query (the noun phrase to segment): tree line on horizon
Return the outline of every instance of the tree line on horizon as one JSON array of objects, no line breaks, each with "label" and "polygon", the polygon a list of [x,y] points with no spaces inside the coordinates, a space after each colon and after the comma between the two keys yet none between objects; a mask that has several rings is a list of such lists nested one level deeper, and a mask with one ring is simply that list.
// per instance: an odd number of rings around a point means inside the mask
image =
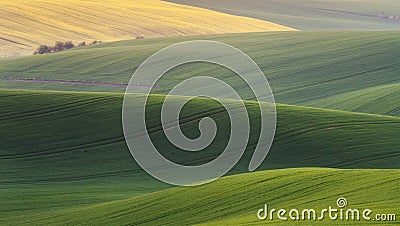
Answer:
[{"label": "tree line on horizon", "polygon": [[84,41],[76,45],[71,41],[64,42],[60,41],[57,41],[54,46],[42,45],[41,44],[33,54],[34,55],[46,54],[50,53],[59,52],[65,50],[71,49],[77,47],[81,47],[89,45],[93,45],[98,44],[103,42],[99,41],[96,40],[88,44]]}]

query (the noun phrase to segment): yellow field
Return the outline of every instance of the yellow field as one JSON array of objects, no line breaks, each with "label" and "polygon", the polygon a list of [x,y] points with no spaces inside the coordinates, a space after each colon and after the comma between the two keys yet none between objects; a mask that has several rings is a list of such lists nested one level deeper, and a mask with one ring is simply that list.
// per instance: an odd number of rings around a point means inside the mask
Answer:
[{"label": "yellow field", "polygon": [[250,18],[235,16],[199,8],[180,5],[157,0],[55,0],[51,1],[45,0],[0,0],[0,56],[25,54],[30,53],[41,44],[52,44],[56,41],[91,41],[96,40],[111,41],[136,38],[138,36],[153,37],[187,35],[268,31],[284,31],[293,29],[269,22]]}]

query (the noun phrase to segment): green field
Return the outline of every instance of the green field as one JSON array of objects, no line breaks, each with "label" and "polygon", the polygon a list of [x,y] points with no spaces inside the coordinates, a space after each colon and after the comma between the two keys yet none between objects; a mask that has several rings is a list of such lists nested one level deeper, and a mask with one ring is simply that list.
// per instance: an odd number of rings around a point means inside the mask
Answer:
[{"label": "green field", "polygon": [[[337,208],[336,199],[345,195],[348,202],[349,208],[367,209],[376,210],[371,216],[374,220],[374,214],[389,213],[399,214],[398,204],[399,194],[394,188],[399,185],[399,170],[343,170],[310,168],[311,169],[290,169],[258,172],[225,177],[213,183],[197,187],[171,189],[137,197],[80,208],[70,211],[62,212],[48,218],[42,219],[34,222],[40,224],[69,224],[73,225],[89,222],[98,225],[193,225],[201,224],[208,225],[257,225],[270,223],[282,225],[294,224],[310,225],[314,221],[280,221],[276,215],[270,220],[261,221],[257,219],[257,211],[267,204],[272,208],[283,208],[290,210],[294,206],[301,211],[303,209],[314,208],[317,212],[330,206]],[[326,220],[329,216],[325,215],[325,220],[317,221],[320,225],[342,225],[360,223],[365,225],[382,224],[386,222],[366,221]],[[357,179],[357,186],[353,181]],[[175,197],[179,193],[179,200]],[[367,191],[369,196],[364,195]]]},{"label": "green field", "polygon": [[377,86],[372,88],[360,89],[360,90],[325,98],[323,99],[308,102],[307,105],[314,106],[318,106],[323,108],[334,109],[339,109],[347,111],[353,111],[368,112],[376,114],[387,115],[391,115],[400,116],[400,108],[399,104],[400,96],[400,83],[396,83],[394,84]]},{"label": "green field", "polygon": [[[43,56],[34,56],[15,58],[0,59],[0,77],[73,80],[84,81],[92,81],[118,84],[127,83],[135,70],[143,60],[160,49],[174,43],[189,40],[208,39],[225,42],[242,50],[255,60],[269,80],[277,102],[280,103],[347,110],[399,116],[399,104],[396,100],[399,94],[396,90],[400,81],[398,60],[400,56],[400,47],[398,43],[400,32],[338,32],[288,32],[203,36],[138,40],[107,43],[90,48],[86,48]],[[215,65],[197,63],[180,66],[170,71],[158,84],[160,88],[153,91],[157,93],[165,93],[183,79],[198,75],[212,76],[226,81],[247,98],[248,91],[241,81],[233,72]],[[20,82],[0,80],[0,87],[6,88],[27,89],[93,91],[123,92],[125,88],[44,83]],[[380,99],[379,105],[373,104],[368,107],[360,106],[369,104],[387,93],[386,85],[392,87],[393,95]],[[341,100],[354,99],[358,91],[362,96],[356,99],[357,105],[352,102],[336,104],[334,99]],[[209,84],[207,88],[213,89],[213,85]],[[381,90],[379,95],[375,90]],[[377,107],[386,106],[382,109]]]},{"label": "green field", "polygon": [[[231,34],[143,39],[105,43],[52,54],[0,59],[0,225],[182,225],[191,224],[230,225],[270,223],[286,225],[293,222],[272,221],[260,222],[256,217],[257,210],[267,204],[274,208],[313,208],[320,209],[335,205],[339,197],[347,198],[350,208],[370,208],[376,213],[395,213],[399,218],[400,158],[400,63],[400,31],[305,31]],[[180,124],[185,135],[193,139],[201,135],[198,126],[201,118],[210,117],[215,120],[218,130],[215,140],[205,150],[188,154],[169,143],[163,131],[160,118],[161,107],[166,93],[183,80],[195,76],[209,76],[221,79],[233,87],[243,98],[250,117],[251,130],[246,152],[238,163],[227,176],[205,185],[187,188],[179,188],[160,182],[144,172],[132,157],[125,142],[122,127],[122,108],[124,87],[140,64],[149,56],[162,48],[178,42],[201,39],[220,41],[234,46],[248,54],[260,67],[267,77],[275,96],[277,112],[277,131],[271,150],[262,165],[253,173],[248,173],[248,166],[260,134],[260,117],[258,104],[243,81],[230,70],[212,64],[200,63],[184,64],[169,71],[157,84],[160,88],[154,88],[147,107],[146,122],[152,141],[164,156],[177,163],[195,165],[209,162],[221,153],[229,140],[230,126],[229,115],[217,101],[205,98],[196,98],[186,104],[180,115]],[[325,221],[314,223],[342,225],[355,223],[342,221]],[[210,90],[215,89],[214,83],[192,89]],[[362,9],[372,13],[370,3]],[[86,85],[70,83],[74,82],[94,82]],[[365,225],[383,222],[361,221]]]},{"label": "green field", "polygon": [[385,16],[393,16],[400,17],[400,3],[396,0],[383,0],[379,1],[369,0],[339,0],[335,1],[317,0],[253,0],[249,1],[243,0],[220,0],[216,1],[210,0],[199,0],[195,1],[187,0],[167,0],[170,2],[204,8],[235,15],[245,16],[270,21],[292,27],[301,30],[398,30],[400,27],[399,21],[385,19],[376,17],[383,12]]},{"label": "green field", "polygon": [[[165,195],[173,199],[173,194],[182,194],[173,189],[145,196],[140,195],[165,189],[170,187],[146,175],[131,157],[122,134],[121,118],[122,94],[114,93],[89,93],[1,90],[0,108],[0,140],[2,147],[0,158],[0,171],[7,176],[0,178],[1,200],[0,223],[25,224],[83,223],[91,217],[98,219],[100,223],[107,224],[129,222],[133,223],[158,218],[163,205],[156,208],[153,214],[144,216],[134,208],[125,205],[134,205],[155,199],[163,200]],[[293,175],[284,180],[288,184],[301,179],[296,171],[274,171],[284,168],[324,167],[350,169],[366,169],[353,171],[306,170],[304,185],[311,189],[322,189],[319,197],[303,194],[308,201],[321,198],[329,204],[328,198],[339,198],[324,191],[332,184],[343,183],[343,187],[352,188],[351,182],[361,176],[365,182],[358,181],[356,186],[372,186],[378,183],[387,192],[373,198],[384,200],[383,204],[375,207],[383,211],[396,210],[394,202],[389,209],[385,205],[396,200],[392,194],[399,190],[391,183],[398,184],[399,146],[400,118],[394,117],[319,109],[277,104],[278,116],[277,135],[269,155],[259,170],[273,170],[257,174],[247,174],[234,179],[226,179],[193,189],[193,202],[211,211],[215,205],[222,205],[230,199],[212,204],[208,201],[196,198],[201,196],[196,189],[216,194],[220,194],[207,189],[220,189],[219,192],[234,192],[234,187],[228,184],[241,181],[245,184],[283,173]],[[148,127],[155,145],[168,157],[182,163],[200,164],[223,151],[230,131],[222,128],[229,127],[227,115],[216,101],[199,98],[187,104],[180,115],[184,133],[195,137],[199,135],[197,124],[203,116],[212,116],[220,128],[215,141],[203,152],[188,155],[170,145],[161,131],[159,113],[164,96],[156,95],[150,98]],[[230,174],[245,173],[259,132],[258,104],[249,100],[246,104],[251,118],[251,135],[246,153]],[[245,221],[253,218],[245,211],[253,211],[260,203],[249,200],[240,212],[244,217],[239,219],[233,218],[234,209],[229,212],[232,216],[224,220]],[[317,175],[331,172],[337,176],[327,184],[317,182],[313,185],[305,180]],[[283,180],[255,188],[248,186],[241,195],[254,195],[254,189],[263,189],[265,193],[272,192],[270,187],[278,186]],[[202,223],[220,219],[221,215],[215,218],[193,215],[184,222]],[[172,215],[154,222],[158,224],[171,224],[179,222],[179,215]],[[362,204],[365,200],[361,199],[362,190],[355,193],[345,189],[342,193],[351,195],[357,203]],[[243,199],[238,196],[231,205],[241,209]],[[280,193],[276,193],[277,201],[289,206],[289,198],[278,199]],[[368,181],[369,175],[374,178],[380,177],[382,181]],[[165,210],[181,209],[180,203]],[[113,204],[119,217],[113,217]],[[123,208],[130,211],[120,215]],[[192,197],[191,189],[186,197]],[[389,170],[366,170],[372,168]],[[301,189],[296,184],[292,189]],[[169,200],[165,200],[165,205],[170,205]],[[145,207],[144,212],[153,212]],[[158,205],[149,201],[147,205]],[[133,201],[128,198],[136,196]],[[214,211],[219,214],[226,213]]]}]

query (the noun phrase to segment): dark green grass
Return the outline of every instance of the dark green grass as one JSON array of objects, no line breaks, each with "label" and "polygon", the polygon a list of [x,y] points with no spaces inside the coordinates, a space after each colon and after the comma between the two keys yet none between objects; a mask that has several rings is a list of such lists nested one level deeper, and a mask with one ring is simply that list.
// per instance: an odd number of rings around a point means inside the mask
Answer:
[{"label": "dark green grass", "polygon": [[[0,101],[0,173],[0,199],[2,203],[0,210],[1,223],[32,222],[46,215],[110,201],[122,199],[170,187],[153,179],[140,169],[131,156],[123,138],[121,123],[122,94],[104,93],[81,93],[1,90]],[[362,114],[285,105],[277,105],[278,121],[276,138],[269,155],[259,170],[299,167],[369,168],[400,169],[398,148],[400,144],[398,137],[400,130],[400,119],[396,117]],[[221,152],[229,135],[229,122],[226,114],[216,102],[205,99],[197,99],[189,103],[183,110],[182,115],[183,131],[191,137],[196,137],[199,133],[197,124],[200,118],[206,116],[212,116],[220,127],[216,139],[209,148],[196,155],[188,155],[177,149],[167,142],[159,124],[159,112],[163,96],[152,96],[150,100],[148,126],[153,133],[152,138],[156,145],[167,157],[176,162],[196,164],[207,162]],[[230,174],[246,172],[259,131],[257,103],[251,101],[246,103],[251,119],[252,130],[248,147],[242,159]]]},{"label": "dark green grass", "polygon": [[380,30],[391,29],[398,30],[400,27],[399,22],[382,19],[331,11],[328,10],[336,10],[361,13],[377,15],[384,12],[386,16],[400,16],[400,3],[395,0],[384,0],[380,1],[368,0],[356,1],[358,0],[335,1],[313,0],[253,0],[249,1],[243,0],[199,0],[195,1],[187,0],[167,0],[170,2],[200,7],[214,10],[235,15],[244,16],[270,21],[301,30]]},{"label": "dark green grass", "polygon": [[[398,42],[400,32],[348,32],[282,32],[203,36],[135,40],[101,44],[91,48],[83,48],[50,55],[0,59],[0,77],[40,78],[104,82],[109,83],[127,83],[135,70],[141,62],[156,51],[171,44],[187,40],[208,39],[220,41],[230,44],[242,50],[255,60],[268,78],[275,95],[276,101],[280,103],[321,107],[330,107],[341,110],[351,110],[369,113],[381,113],[398,116],[398,111],[390,111],[399,107],[399,102],[392,102],[395,97],[381,100],[381,105],[391,109],[384,111],[377,105],[370,105],[376,107],[360,108],[331,103],[332,98],[339,97],[345,99],[348,93],[360,91],[372,92],[355,99],[367,105],[369,100],[365,96],[375,95],[374,89],[383,85],[395,85],[399,83],[400,60],[400,46]],[[182,65],[172,70],[159,81],[160,88],[153,91],[157,93],[165,93],[184,79],[199,75],[211,76],[222,79],[231,85],[245,98],[250,98],[248,90],[241,80],[232,72],[222,67],[203,63]],[[109,91],[124,92],[123,88],[100,87],[81,85],[71,85],[46,83],[13,82],[0,80],[0,87],[7,88],[61,90],[84,91]],[[208,84],[207,88],[214,89],[213,84]],[[394,92],[398,91],[398,86],[393,86]]]},{"label": "dark green grass", "polygon": [[23,223],[47,225],[84,225],[88,223],[95,225],[192,225],[196,224],[217,225],[257,225],[271,223],[286,225],[300,224],[305,225],[315,224],[324,225],[354,225],[358,224],[369,225],[381,225],[385,223],[392,224],[396,222],[384,222],[368,221],[363,219],[359,221],[329,220],[329,214],[325,213],[325,220],[319,221],[308,220],[300,221],[280,221],[275,213],[273,220],[260,221],[257,217],[257,210],[264,208],[264,204],[269,205],[269,210],[283,208],[289,211],[294,208],[298,209],[300,213],[304,209],[315,209],[319,218],[321,210],[330,206],[337,209],[336,200],[342,197],[347,198],[348,206],[343,210],[352,209],[358,209],[361,213],[365,208],[373,211],[370,217],[375,220],[376,214],[400,214],[399,193],[400,170],[344,170],[307,168],[305,169],[292,169],[265,171],[225,177],[212,183],[196,187],[170,189],[150,194],[122,200],[62,212],[36,220],[28,220]]}]

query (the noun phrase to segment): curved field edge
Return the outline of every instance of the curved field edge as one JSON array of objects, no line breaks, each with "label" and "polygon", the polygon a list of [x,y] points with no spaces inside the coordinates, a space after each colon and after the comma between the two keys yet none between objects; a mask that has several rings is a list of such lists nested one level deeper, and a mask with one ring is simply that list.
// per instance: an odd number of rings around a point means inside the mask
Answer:
[{"label": "curved field edge", "polygon": [[[81,93],[53,91],[0,90],[0,151],[0,172],[5,176],[0,178],[0,200],[4,203],[0,207],[1,222],[8,223],[38,219],[43,215],[110,201],[114,201],[164,189],[169,187],[146,174],[135,162],[127,149],[122,132],[121,113],[123,94],[115,93]],[[276,139],[268,156],[259,170],[301,167],[370,168],[384,168],[399,169],[399,145],[400,119],[396,117],[354,113],[277,104],[278,120]],[[229,119],[219,104],[207,99],[196,99],[183,109],[182,114],[183,132],[193,138],[198,136],[198,122],[202,117],[211,116],[220,126],[216,141],[210,148],[192,156],[185,155],[180,151],[170,145],[161,131],[158,113],[164,96],[160,95],[150,95],[148,124],[154,144],[171,159],[177,162],[198,164],[209,161],[222,152],[228,136]],[[247,100],[246,105],[248,109],[252,126],[249,143],[246,152],[231,174],[247,172],[248,164],[258,138],[259,129],[257,103]]]},{"label": "curved field edge", "polygon": [[[336,208],[336,199],[343,197],[347,199],[348,205],[345,209],[352,208],[373,210],[372,219],[378,213],[394,214],[399,215],[399,203],[400,195],[399,191],[400,181],[399,170],[346,170],[311,168],[289,169],[264,171],[224,177],[205,185],[194,187],[183,187],[170,189],[137,197],[105,203],[63,212],[56,215],[25,222],[27,223],[56,225],[61,224],[82,225],[87,223],[101,225],[184,225],[192,224],[227,225],[274,223],[284,225],[297,223],[293,221],[279,221],[275,213],[274,220],[260,221],[257,217],[257,211],[268,204],[270,208],[283,208],[288,210],[295,208],[299,210],[313,208],[319,214],[322,209],[331,207]],[[321,221],[302,221],[305,225],[316,224],[331,225],[344,224],[357,225],[360,221],[329,220],[325,213],[325,219]],[[380,222],[368,221],[361,219],[362,224],[383,224]]]},{"label": "curved field edge", "polygon": [[[35,56],[0,59],[0,87],[7,88],[82,91],[108,91],[123,92],[125,87],[104,87],[98,86],[26,82],[12,81],[12,78],[78,81],[98,83],[123,84],[128,83],[136,68],[150,55],[167,46],[180,42],[198,39],[220,41],[231,45],[245,52],[259,65],[269,81],[277,102],[281,103],[299,105],[310,105],[316,107],[330,107],[342,110],[350,110],[369,113],[386,113],[390,115],[398,115],[398,111],[390,111],[400,107],[399,102],[393,101],[396,96],[381,99],[379,105],[371,103],[370,107],[352,108],[353,100],[347,107],[345,104],[331,105],[328,98],[386,85],[392,85],[400,83],[398,73],[400,67],[397,61],[400,52],[398,41],[400,33],[396,31],[390,32],[352,32],[328,31],[324,32],[278,32],[199,36],[189,37],[159,38],[105,43],[88,48],[77,49],[44,56]],[[154,91],[160,93],[166,93],[181,81],[194,76],[210,76],[223,80],[233,87],[238,93],[246,98],[252,98],[248,94],[248,90],[242,80],[231,71],[214,65],[203,63],[181,65],[171,70],[158,82],[159,88]],[[193,89],[214,89],[213,85],[208,83],[206,87],[193,87]],[[369,105],[369,100],[361,95],[360,101]]]},{"label": "curved field edge", "polygon": [[50,2],[43,0],[24,1],[18,0],[12,2],[3,0],[0,3],[0,55],[17,55],[31,53],[41,44],[52,45],[57,41],[91,42],[95,40],[110,41],[133,39],[137,37],[153,37],[176,36],[200,34],[213,34],[270,31],[286,31],[295,29],[262,20],[231,15],[195,7],[181,5],[158,0],[141,0],[103,1],[96,0],[92,1],[75,1],[71,0]]}]

